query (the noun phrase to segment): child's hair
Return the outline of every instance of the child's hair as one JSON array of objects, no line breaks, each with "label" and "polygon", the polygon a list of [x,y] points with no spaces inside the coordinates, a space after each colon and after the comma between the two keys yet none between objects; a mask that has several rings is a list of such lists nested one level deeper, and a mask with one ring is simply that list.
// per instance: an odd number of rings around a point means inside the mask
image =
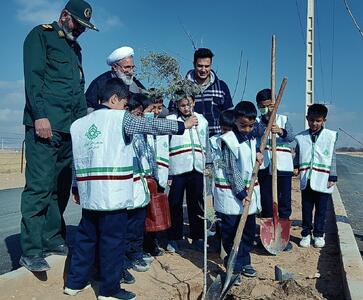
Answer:
[{"label": "child's hair", "polygon": [[271,98],[271,89],[266,88],[266,89],[261,90],[257,93],[256,97],[256,101],[258,105],[259,103],[267,100],[271,100],[272,96]]},{"label": "child's hair", "polygon": [[[163,104],[163,95],[161,94],[157,94],[153,95],[152,97],[150,97],[152,100],[154,104],[161,104],[159,103]],[[152,92],[154,92],[157,90],[154,88],[150,88],[151,93]]]},{"label": "child's hair", "polygon": [[183,89],[179,89],[175,91],[173,97],[176,104],[181,100],[186,99],[192,99],[190,100],[195,101],[195,99],[193,95],[187,95],[187,94]]},{"label": "child's hair", "polygon": [[101,103],[107,102],[110,98],[114,95],[118,96],[119,98],[128,99],[130,98],[130,93],[128,88],[121,79],[117,78],[112,78],[107,80],[101,93]]},{"label": "child's hair", "polygon": [[326,118],[328,113],[328,109],[325,105],[321,104],[312,104],[312,105],[308,107],[307,115],[309,116],[320,117]]},{"label": "child's hair", "polygon": [[252,120],[256,119],[257,115],[257,111],[255,106],[252,102],[248,101],[241,101],[235,106],[234,111],[234,115],[235,119],[239,118],[240,117],[244,117],[250,120]]},{"label": "child's hair", "polygon": [[137,96],[141,94],[132,94],[131,98],[129,99],[128,104],[129,111],[132,111],[141,106],[143,106],[142,103],[139,98],[141,97]]},{"label": "child's hair", "polygon": [[194,53],[194,64],[196,63],[199,58],[210,58],[212,61],[212,59],[214,55],[210,49],[206,48],[198,48]]},{"label": "child's hair", "polygon": [[221,112],[219,119],[219,125],[222,126],[231,127],[232,129],[234,122],[234,111],[230,109],[229,110],[225,110]]}]

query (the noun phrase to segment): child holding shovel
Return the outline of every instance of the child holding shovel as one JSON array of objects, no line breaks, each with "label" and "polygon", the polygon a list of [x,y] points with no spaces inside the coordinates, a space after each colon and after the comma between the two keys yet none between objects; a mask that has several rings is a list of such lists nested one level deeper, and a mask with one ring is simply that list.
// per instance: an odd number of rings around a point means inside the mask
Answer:
[{"label": "child holding shovel", "polygon": [[[277,179],[278,201],[278,208],[279,218],[288,220],[291,214],[291,180],[293,173],[293,162],[291,150],[289,145],[294,139],[293,129],[288,120],[287,116],[278,114],[276,116],[276,123],[272,128],[271,132],[277,134],[277,145],[276,149],[277,161]],[[258,179],[260,186],[262,211],[261,218],[271,218],[273,209],[272,204],[272,169],[271,158],[272,160],[271,136],[269,137],[264,155],[264,159],[258,174]],[[271,93],[271,89],[263,89],[257,93],[256,100],[261,116],[259,117],[258,132],[259,137],[262,137],[266,129],[273,107]],[[291,251],[293,246],[290,241],[283,251]]]},{"label": "child holding shovel", "polygon": [[[295,149],[296,154],[294,160],[294,175],[300,174],[300,186],[302,198],[302,238],[300,242],[301,247],[309,247],[311,242],[311,233],[313,233],[314,239],[314,246],[320,248],[325,246],[324,232],[325,218],[328,202],[331,201],[331,196],[337,179],[335,146],[337,138],[337,132],[323,128],[326,121],[328,110],[323,104],[313,104],[308,108],[307,117],[309,129],[298,134],[295,138],[297,145]],[[315,206],[314,228],[312,224],[312,213]]]},{"label": "child holding shovel", "polygon": [[[257,159],[261,163],[263,157],[260,152],[256,152],[256,133],[255,124],[257,115],[257,111],[253,103],[246,101],[242,101],[236,105],[234,112],[234,123],[232,131],[223,134],[218,140],[222,150],[225,165],[224,172],[224,176],[226,179],[226,188],[231,189],[232,193],[228,202],[226,201],[222,212],[218,213],[221,220],[221,237],[223,246],[227,254],[224,261],[226,266],[232,248],[238,225],[246,203],[250,201],[249,212],[245,225],[233,272],[238,274],[241,273],[245,276],[252,277],[256,277],[256,271],[251,264],[251,260],[250,253],[253,247],[254,238],[256,229],[256,213],[261,212],[260,195],[259,187],[257,182],[251,183],[252,172]],[[254,184],[254,191],[250,200],[247,196],[247,189],[250,184]],[[239,284],[241,281],[239,276],[234,284]]]}]

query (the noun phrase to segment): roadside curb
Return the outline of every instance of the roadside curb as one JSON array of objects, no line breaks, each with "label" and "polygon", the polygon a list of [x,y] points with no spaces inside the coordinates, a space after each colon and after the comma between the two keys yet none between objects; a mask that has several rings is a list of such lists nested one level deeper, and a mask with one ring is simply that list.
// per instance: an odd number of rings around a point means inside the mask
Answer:
[{"label": "roadside curb", "polygon": [[339,245],[341,257],[342,269],[342,273],[345,297],[348,300],[357,300],[362,299],[363,283],[363,261],[355,239],[352,227],[350,226],[346,211],[341,198],[338,188],[336,186],[332,195],[334,207],[336,223],[338,232]]}]

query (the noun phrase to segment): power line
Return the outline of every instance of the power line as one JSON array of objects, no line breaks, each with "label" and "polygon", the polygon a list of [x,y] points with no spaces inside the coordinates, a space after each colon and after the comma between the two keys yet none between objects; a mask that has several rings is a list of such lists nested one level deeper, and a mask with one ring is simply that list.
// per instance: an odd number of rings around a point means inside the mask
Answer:
[{"label": "power line", "polygon": [[343,0],[345,5],[346,9],[348,12],[355,26],[359,32],[361,36],[362,37],[363,37],[363,33],[355,18],[352,13],[350,8],[347,2],[347,0]]},{"label": "power line", "polygon": [[363,146],[363,143],[357,139],[355,138],[347,132],[341,128],[338,129],[350,137],[361,145]]},{"label": "power line", "polygon": [[248,67],[249,63],[248,65],[248,59],[247,61],[245,75],[244,86],[243,90],[242,97],[241,99],[245,98],[244,97],[245,92],[247,83],[248,73]]},{"label": "power line", "polygon": [[232,98],[233,99],[235,95],[238,85],[239,81],[241,68],[243,55],[243,51],[241,48],[240,58],[238,70],[237,77],[237,79],[233,93]]},{"label": "power line", "polygon": [[299,7],[298,2],[299,1],[295,0],[296,7],[299,21],[300,28],[300,32],[304,46],[306,46],[306,39],[305,37],[303,28],[301,18],[300,8]]}]

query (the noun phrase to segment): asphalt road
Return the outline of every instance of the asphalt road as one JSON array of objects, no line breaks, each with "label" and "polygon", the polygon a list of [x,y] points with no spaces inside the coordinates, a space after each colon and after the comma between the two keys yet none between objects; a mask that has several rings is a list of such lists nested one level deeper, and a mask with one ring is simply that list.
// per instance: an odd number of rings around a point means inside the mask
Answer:
[{"label": "asphalt road", "polygon": [[[20,213],[20,198],[22,189],[17,189],[0,190],[0,274],[19,268],[18,262],[21,254],[19,238],[21,214]],[[70,201],[65,213],[65,218],[67,226],[67,232],[69,232],[68,236],[72,237],[75,229],[79,222],[81,211],[79,206]]]},{"label": "asphalt road", "polygon": [[357,157],[348,155],[338,154],[337,159],[338,186],[351,226],[352,226],[361,255],[363,256],[363,157]]}]

